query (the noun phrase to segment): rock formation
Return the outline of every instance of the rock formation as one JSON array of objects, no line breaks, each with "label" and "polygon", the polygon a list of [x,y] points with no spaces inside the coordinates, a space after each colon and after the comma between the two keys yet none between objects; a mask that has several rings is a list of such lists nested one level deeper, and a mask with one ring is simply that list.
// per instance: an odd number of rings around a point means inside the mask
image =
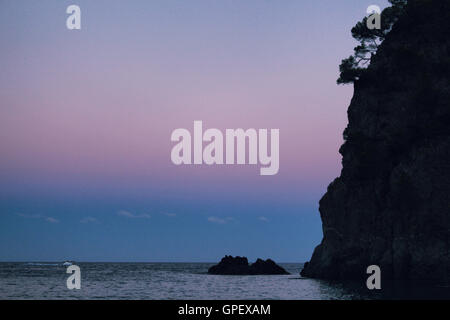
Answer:
[{"label": "rock formation", "polygon": [[269,259],[265,260],[259,259],[253,264],[249,265],[247,257],[238,257],[226,256],[221,259],[220,263],[216,265],[209,268],[208,273],[212,274],[225,275],[270,275],[285,274],[289,274],[285,269],[277,265],[273,260]]},{"label": "rock formation", "polygon": [[301,274],[308,277],[335,279],[343,279],[367,277],[366,267],[373,264],[379,265],[384,279],[389,278],[448,282],[450,277],[450,1],[432,0],[425,1],[409,0],[405,13],[394,26],[372,59],[371,64],[354,86],[354,95],[348,110],[348,125],[344,132],[345,142],[340,149],[343,167],[340,176],[330,184],[326,193],[320,201],[320,212],[323,225],[323,241],[315,249],[310,262],[306,264]]}]

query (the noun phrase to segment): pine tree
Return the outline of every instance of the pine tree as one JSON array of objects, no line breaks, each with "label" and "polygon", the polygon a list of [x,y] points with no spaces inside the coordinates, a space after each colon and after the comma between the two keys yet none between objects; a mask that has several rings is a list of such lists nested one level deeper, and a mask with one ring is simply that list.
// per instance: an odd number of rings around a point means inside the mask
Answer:
[{"label": "pine tree", "polygon": [[365,17],[353,27],[351,31],[353,37],[361,44],[354,48],[354,54],[348,58],[344,59],[339,67],[340,72],[340,76],[337,81],[338,84],[343,84],[352,83],[358,80],[369,64],[373,56],[384,39],[398,19],[404,12],[407,4],[407,0],[389,0],[392,6],[388,7],[381,12],[381,29],[369,29],[367,26],[367,17]]}]

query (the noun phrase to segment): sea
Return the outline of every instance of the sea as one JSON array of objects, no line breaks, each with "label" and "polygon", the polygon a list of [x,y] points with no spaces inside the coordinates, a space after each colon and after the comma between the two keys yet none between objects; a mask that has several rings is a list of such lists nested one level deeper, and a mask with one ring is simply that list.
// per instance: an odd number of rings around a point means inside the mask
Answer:
[{"label": "sea", "polygon": [[105,263],[83,262],[75,263],[81,269],[81,288],[69,290],[66,283],[69,276],[61,262],[1,262],[0,267],[0,300],[19,299],[98,299],[159,300],[163,299],[214,300],[268,299],[273,300],[336,300],[369,299],[450,299],[450,287],[443,286],[421,287],[412,288],[404,284],[399,287],[383,288],[383,280],[381,290],[368,290],[365,283],[343,283],[304,278],[298,275],[304,264],[299,263],[280,263],[291,275],[271,275],[235,276],[211,275],[206,272],[214,263]]}]

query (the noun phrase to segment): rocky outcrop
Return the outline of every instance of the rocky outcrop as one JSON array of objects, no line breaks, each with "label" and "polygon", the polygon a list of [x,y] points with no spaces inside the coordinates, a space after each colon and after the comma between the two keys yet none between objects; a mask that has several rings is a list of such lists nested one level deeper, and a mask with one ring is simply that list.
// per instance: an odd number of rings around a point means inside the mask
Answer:
[{"label": "rocky outcrop", "polygon": [[258,259],[249,267],[250,269],[250,274],[260,275],[271,274],[289,274],[285,269],[275,263],[273,260],[269,259],[266,260]]},{"label": "rocky outcrop", "polygon": [[339,150],[343,157],[341,175],[329,185],[327,192],[320,201],[320,213],[323,224],[323,239],[302,271],[303,276],[319,278],[340,279],[367,277],[366,268],[373,263],[380,266],[383,278],[410,279],[443,282],[449,282],[450,272],[450,1],[431,0],[427,1],[410,0],[406,12],[395,25],[378,50],[368,69],[354,85],[354,95],[348,110],[349,125],[344,132],[345,142]]},{"label": "rocky outcrop", "polygon": [[285,269],[277,265],[273,260],[269,259],[265,260],[259,259],[253,264],[249,265],[247,257],[238,257],[226,256],[221,259],[220,263],[216,265],[209,268],[208,273],[212,274],[221,275],[268,275],[289,274]]},{"label": "rocky outcrop", "polygon": [[209,268],[208,273],[213,274],[236,275],[245,274],[249,274],[249,268],[248,259],[245,257],[238,257],[226,256],[221,259],[220,263]]}]

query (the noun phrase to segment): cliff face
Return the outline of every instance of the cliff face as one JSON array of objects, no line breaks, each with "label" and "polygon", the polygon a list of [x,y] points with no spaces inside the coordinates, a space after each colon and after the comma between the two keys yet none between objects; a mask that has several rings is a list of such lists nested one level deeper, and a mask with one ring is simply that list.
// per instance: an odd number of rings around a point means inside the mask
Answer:
[{"label": "cliff face", "polygon": [[380,265],[383,278],[449,281],[450,277],[450,1],[434,0],[418,0],[409,2],[406,12],[395,25],[382,44],[367,71],[355,84],[353,97],[348,110],[349,125],[344,132],[345,141],[340,150],[343,165],[341,176],[331,183],[326,193],[320,201],[320,212],[323,224],[323,241],[316,247],[310,261],[302,271],[302,276],[333,279],[344,279],[366,277],[366,267],[372,264]]}]

